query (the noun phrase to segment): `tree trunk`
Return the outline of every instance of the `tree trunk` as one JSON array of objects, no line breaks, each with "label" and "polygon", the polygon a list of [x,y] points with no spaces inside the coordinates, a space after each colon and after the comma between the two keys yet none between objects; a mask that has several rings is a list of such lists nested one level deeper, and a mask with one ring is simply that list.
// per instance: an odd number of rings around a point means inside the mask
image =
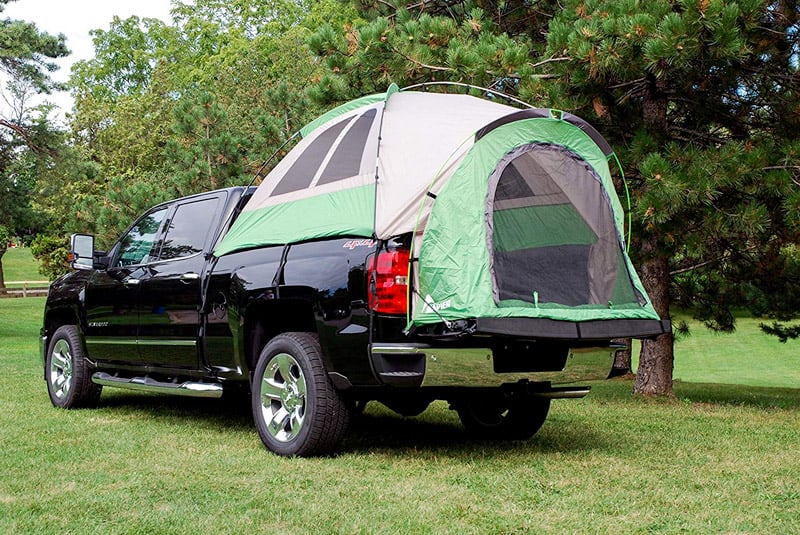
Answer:
[{"label": "tree trunk", "polygon": [[0,295],[6,294],[6,288],[4,280],[4,276],[2,262],[2,258],[5,253],[7,249],[4,243],[0,250]]},{"label": "tree trunk", "polygon": [[[643,340],[638,367],[634,384],[634,394],[656,396],[674,396],[672,376],[673,368],[673,335],[669,333],[660,336],[654,340]],[[643,285],[648,293],[655,310],[663,320],[669,320],[670,288],[669,257],[660,246],[657,230],[653,229],[642,239],[641,246],[641,272]],[[668,101],[665,90],[665,80],[649,73],[643,100],[643,122],[647,130],[654,138],[667,141],[667,117]]]},{"label": "tree trunk", "polygon": [[[672,376],[674,355],[673,350],[673,335],[670,333],[659,336],[654,340],[643,340],[638,367],[634,384],[634,394],[657,396],[674,396]],[[670,320],[669,305],[669,292],[670,280],[668,258],[657,255],[657,238],[649,238],[642,243],[642,250],[646,259],[641,265],[640,270],[642,281],[656,311],[663,320]]]}]

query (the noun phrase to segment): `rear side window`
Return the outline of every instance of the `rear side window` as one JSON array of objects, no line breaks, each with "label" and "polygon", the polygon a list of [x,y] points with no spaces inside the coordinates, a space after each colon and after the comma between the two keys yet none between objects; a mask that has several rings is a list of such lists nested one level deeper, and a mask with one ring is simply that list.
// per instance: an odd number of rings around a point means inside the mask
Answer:
[{"label": "rear side window", "polygon": [[211,229],[210,224],[216,212],[219,199],[215,197],[182,204],[178,206],[173,216],[168,222],[164,239],[159,256],[160,261],[191,256],[202,252]]},{"label": "rear side window", "polygon": [[150,213],[138,220],[125,236],[120,241],[120,247],[115,266],[126,266],[143,264],[153,260],[156,248],[156,238],[162,222],[167,212],[167,208],[163,207]]}]

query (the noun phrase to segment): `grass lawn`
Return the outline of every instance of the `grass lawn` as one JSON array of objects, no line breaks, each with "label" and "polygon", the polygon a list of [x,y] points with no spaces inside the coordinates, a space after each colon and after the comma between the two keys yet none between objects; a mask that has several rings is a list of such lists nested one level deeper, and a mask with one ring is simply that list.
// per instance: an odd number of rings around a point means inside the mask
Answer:
[{"label": "grass lawn", "polygon": [[[700,323],[685,317],[677,316],[690,324],[690,335],[676,342],[673,378],[680,381],[795,388],[800,388],[800,341],[779,342],[777,338],[763,334],[759,327],[760,323],[769,323],[769,320],[747,317],[737,318],[737,331],[731,335],[711,332]],[[638,365],[638,343],[634,342],[633,369]]]},{"label": "grass lawn", "polygon": [[2,262],[4,278],[7,285],[9,281],[41,281],[47,278],[38,271],[38,263],[33,256],[30,248],[10,248],[2,257]]},{"label": "grass lawn", "polygon": [[[0,300],[0,412],[0,533],[241,533],[246,531],[288,533],[694,533],[798,533],[800,513],[800,417],[800,389],[677,382],[675,401],[634,400],[629,379],[595,383],[592,395],[582,400],[555,400],[548,422],[530,441],[497,443],[469,440],[447,406],[438,402],[418,418],[400,418],[374,403],[353,426],[336,458],[286,459],[273,456],[262,447],[251,422],[248,408],[216,401],[141,394],[105,389],[98,409],[63,411],[51,408],[42,378],[36,339],[44,298]],[[737,352],[725,348],[753,335],[740,334],[694,350],[727,356],[742,378],[750,378],[753,358],[763,362],[763,355]],[[680,351],[677,361],[687,372],[709,356]]]}]

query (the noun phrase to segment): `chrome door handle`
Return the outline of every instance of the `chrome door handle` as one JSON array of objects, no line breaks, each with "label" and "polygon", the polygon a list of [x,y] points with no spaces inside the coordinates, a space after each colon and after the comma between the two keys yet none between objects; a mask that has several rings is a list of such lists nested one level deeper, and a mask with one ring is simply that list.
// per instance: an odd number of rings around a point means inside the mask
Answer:
[{"label": "chrome door handle", "polygon": [[187,272],[189,273],[185,273],[180,276],[180,280],[184,282],[188,282],[195,281],[200,279],[200,275],[196,273],[192,272]]},{"label": "chrome door handle", "polygon": [[133,278],[129,278],[124,281],[124,284],[130,286],[134,286],[138,285],[141,281],[138,279]]}]

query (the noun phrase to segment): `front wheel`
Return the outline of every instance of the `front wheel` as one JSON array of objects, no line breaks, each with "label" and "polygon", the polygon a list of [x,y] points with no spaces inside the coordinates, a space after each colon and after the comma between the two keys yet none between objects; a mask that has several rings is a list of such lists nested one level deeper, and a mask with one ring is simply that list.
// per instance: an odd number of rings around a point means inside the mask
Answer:
[{"label": "front wheel", "polygon": [[267,448],[277,454],[285,456],[310,456],[328,453],[336,448],[344,435],[349,421],[349,411],[330,381],[323,364],[321,351],[317,337],[310,333],[295,332],[282,334],[272,339],[261,352],[255,371],[252,392],[252,407],[255,424],[261,440]]},{"label": "front wheel", "polygon": [[477,437],[485,439],[508,440],[523,440],[532,437],[544,424],[550,408],[550,400],[524,395],[518,395],[511,397],[498,395],[496,396],[484,396],[459,402],[454,406],[462,423],[469,433]]},{"label": "front wheel", "polygon": [[67,409],[94,405],[100,397],[102,386],[92,383],[90,366],[86,358],[80,333],[76,325],[63,325],[56,330],[50,342],[46,359],[45,370],[49,397],[54,406]]}]

